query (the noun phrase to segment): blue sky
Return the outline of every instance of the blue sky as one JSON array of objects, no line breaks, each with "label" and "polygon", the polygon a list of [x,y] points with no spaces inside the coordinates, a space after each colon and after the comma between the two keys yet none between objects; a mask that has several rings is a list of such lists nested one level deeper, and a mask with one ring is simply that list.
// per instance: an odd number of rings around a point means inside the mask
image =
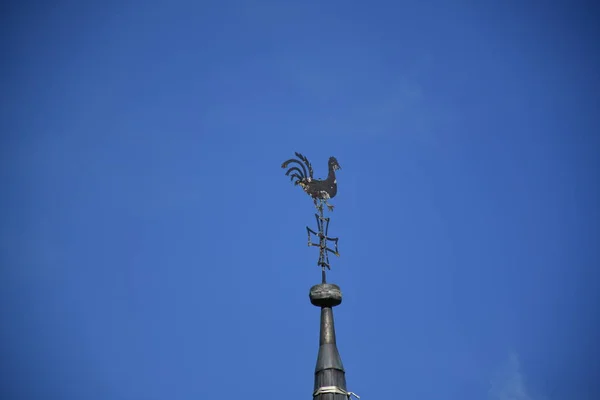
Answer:
[{"label": "blue sky", "polygon": [[598,50],[598,7],[580,1],[538,5],[514,1],[451,2],[391,1],[151,1],[141,2],[68,2],[3,4],[0,180],[5,193],[0,200],[1,312],[0,349],[2,388],[12,398],[150,400],[214,398],[311,398],[318,342],[319,310],[309,304],[308,289],[320,280],[316,250],[306,247],[305,226],[314,224],[312,201],[286,179],[279,164],[299,150],[312,161],[317,178],[326,175],[326,159],[334,154],[342,166],[330,233],[340,237],[341,258],[335,258],[329,280],[341,285],[345,302],[335,310],[338,344],[347,372],[348,388],[366,399],[583,400],[599,398],[599,241],[600,56]]}]

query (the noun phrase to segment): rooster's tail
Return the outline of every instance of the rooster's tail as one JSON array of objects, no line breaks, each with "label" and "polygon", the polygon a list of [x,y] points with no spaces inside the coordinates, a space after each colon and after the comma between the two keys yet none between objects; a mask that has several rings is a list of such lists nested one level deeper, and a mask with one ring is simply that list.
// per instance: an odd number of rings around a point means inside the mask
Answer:
[{"label": "rooster's tail", "polygon": [[[295,179],[294,184],[297,185],[306,181],[309,181],[313,179],[313,170],[311,165],[307,158],[296,151],[295,155],[302,161],[293,158],[286,161],[282,164],[281,168],[287,168],[291,163],[297,164],[300,168],[293,166],[288,169],[285,176],[290,176],[290,181]],[[308,169],[308,176],[307,173],[307,167]]]}]

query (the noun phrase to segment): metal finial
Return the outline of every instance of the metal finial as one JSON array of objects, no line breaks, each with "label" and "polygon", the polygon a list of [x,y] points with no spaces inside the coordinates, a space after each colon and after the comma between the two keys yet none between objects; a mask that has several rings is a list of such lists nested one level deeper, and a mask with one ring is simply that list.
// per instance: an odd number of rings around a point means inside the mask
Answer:
[{"label": "metal finial", "polygon": [[[295,154],[297,158],[293,158],[286,161],[280,166],[287,169],[286,176],[290,177],[294,184],[301,187],[303,191],[313,198],[314,204],[318,211],[315,215],[317,220],[317,231],[310,229],[307,225],[308,243],[309,246],[318,246],[320,252],[317,264],[322,270],[322,283],[326,283],[326,268],[330,269],[328,253],[332,253],[339,257],[338,246],[338,238],[332,238],[328,237],[328,230],[330,218],[324,217],[324,205],[326,205],[329,211],[333,211],[334,207],[326,201],[336,196],[337,192],[337,182],[335,171],[341,169],[340,165],[335,157],[330,157],[328,161],[328,175],[326,179],[314,179],[312,166],[308,159],[297,151]],[[311,233],[319,238],[318,243],[312,243]],[[328,248],[328,242],[334,242],[334,249]],[[294,164],[294,165],[288,168],[289,164]]]}]

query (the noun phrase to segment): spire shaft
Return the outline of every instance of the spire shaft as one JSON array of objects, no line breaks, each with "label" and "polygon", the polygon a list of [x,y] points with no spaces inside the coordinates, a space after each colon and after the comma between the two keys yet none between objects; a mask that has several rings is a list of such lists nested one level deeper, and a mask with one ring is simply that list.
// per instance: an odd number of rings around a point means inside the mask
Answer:
[{"label": "spire shaft", "polygon": [[336,344],[335,328],[334,324],[333,311],[331,307],[322,307],[321,312],[320,338],[320,345],[331,344]]},{"label": "spire shaft", "polygon": [[312,287],[310,293],[311,304],[321,307],[319,350],[315,370],[314,391],[313,400],[347,400],[347,395],[340,393],[316,393],[320,389],[334,387],[345,393],[346,389],[346,385],[345,372],[339,352],[337,347],[333,313],[333,308],[341,303],[341,291],[337,285],[329,284],[320,284]]}]

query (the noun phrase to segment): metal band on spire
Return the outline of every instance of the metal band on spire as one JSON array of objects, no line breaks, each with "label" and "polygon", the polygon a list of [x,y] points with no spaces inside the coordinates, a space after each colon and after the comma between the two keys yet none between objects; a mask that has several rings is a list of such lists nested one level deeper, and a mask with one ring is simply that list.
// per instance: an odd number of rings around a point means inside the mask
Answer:
[{"label": "metal band on spire", "polygon": [[313,394],[313,398],[321,394],[339,394],[346,395],[349,400],[351,396],[357,397],[355,398],[360,399],[360,396],[353,392],[349,392],[342,389],[336,386],[324,386],[326,387],[321,387],[316,390]]}]

